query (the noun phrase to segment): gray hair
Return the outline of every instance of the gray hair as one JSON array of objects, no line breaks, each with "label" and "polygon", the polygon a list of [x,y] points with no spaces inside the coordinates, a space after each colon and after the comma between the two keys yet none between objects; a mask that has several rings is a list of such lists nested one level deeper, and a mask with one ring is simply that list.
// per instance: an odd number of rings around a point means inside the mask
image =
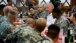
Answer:
[{"label": "gray hair", "polygon": [[45,4],[50,4],[50,5],[54,10],[54,4],[53,6],[52,2],[47,3]]}]

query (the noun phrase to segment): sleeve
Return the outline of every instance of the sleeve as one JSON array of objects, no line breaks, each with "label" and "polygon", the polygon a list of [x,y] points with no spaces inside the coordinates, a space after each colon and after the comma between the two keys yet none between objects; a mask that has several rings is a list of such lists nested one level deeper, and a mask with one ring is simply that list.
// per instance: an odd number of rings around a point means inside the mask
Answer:
[{"label": "sleeve", "polygon": [[67,34],[68,29],[68,25],[67,21],[61,21],[61,23],[60,28],[63,29],[63,33],[66,34]]},{"label": "sleeve", "polygon": [[9,24],[10,25],[7,25],[3,26],[4,29],[2,33],[2,36],[4,37],[8,36],[6,35],[9,34],[13,32],[15,28],[13,27],[15,26],[13,26]]},{"label": "sleeve", "polygon": [[45,12],[44,12],[42,16],[42,18],[45,18],[46,19],[48,14]]}]

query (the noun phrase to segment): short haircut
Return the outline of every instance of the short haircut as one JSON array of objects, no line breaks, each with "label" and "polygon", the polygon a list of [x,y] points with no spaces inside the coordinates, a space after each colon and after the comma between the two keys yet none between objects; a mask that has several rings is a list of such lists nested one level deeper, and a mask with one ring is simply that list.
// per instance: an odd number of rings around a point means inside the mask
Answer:
[{"label": "short haircut", "polygon": [[32,7],[33,7],[33,4],[30,4],[27,6]]},{"label": "short haircut", "polygon": [[76,19],[76,12],[74,12],[73,15]]},{"label": "short haircut", "polygon": [[58,36],[60,31],[60,27],[58,25],[54,24],[53,24],[48,27],[48,31],[47,36],[49,36],[53,39],[54,39]]},{"label": "short haircut", "polygon": [[32,18],[27,18],[26,21],[27,24],[31,24],[35,23],[35,20]]},{"label": "short haircut", "polygon": [[40,18],[36,20],[36,29],[40,32],[42,32],[46,26],[46,20],[44,18]]},{"label": "short haircut", "polygon": [[17,12],[13,10],[12,10],[8,12],[8,14],[9,12],[8,17],[12,18],[10,17],[15,17],[17,14]]},{"label": "short haircut", "polygon": [[7,0],[8,3],[10,0]]},{"label": "short haircut", "polygon": [[57,0],[54,4],[54,7],[57,8],[61,3],[58,1]]},{"label": "short haircut", "polygon": [[31,8],[34,9],[34,7],[29,7],[29,12]]},{"label": "short haircut", "polygon": [[62,14],[61,13],[60,9],[56,8],[54,8],[53,11],[54,12],[58,14],[58,16]]},{"label": "short haircut", "polygon": [[10,6],[5,6],[3,10],[3,11],[5,15],[11,10],[12,10],[14,9]]}]

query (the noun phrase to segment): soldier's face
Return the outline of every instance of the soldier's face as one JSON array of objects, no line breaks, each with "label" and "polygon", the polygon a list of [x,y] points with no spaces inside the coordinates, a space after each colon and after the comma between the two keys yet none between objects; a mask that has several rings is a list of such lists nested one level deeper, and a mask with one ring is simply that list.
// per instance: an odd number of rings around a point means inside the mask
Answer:
[{"label": "soldier's face", "polygon": [[37,9],[39,12],[43,11],[43,6],[42,5],[38,5]]},{"label": "soldier's face", "polygon": [[53,18],[56,18],[57,13],[53,12],[52,13]]},{"label": "soldier's face", "polygon": [[74,21],[73,13],[70,17],[70,21]]},{"label": "soldier's face", "polygon": [[32,7],[30,10],[31,15],[32,14],[34,14],[34,9]]}]

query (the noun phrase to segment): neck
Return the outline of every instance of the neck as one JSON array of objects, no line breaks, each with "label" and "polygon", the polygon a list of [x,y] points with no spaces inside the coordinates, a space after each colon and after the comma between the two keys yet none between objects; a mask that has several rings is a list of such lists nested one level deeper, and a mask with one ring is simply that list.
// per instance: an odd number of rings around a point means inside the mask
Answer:
[{"label": "neck", "polygon": [[58,20],[61,16],[57,16],[56,20],[57,19]]},{"label": "neck", "polygon": [[49,15],[53,12],[51,12],[47,14],[49,14]]},{"label": "neck", "polygon": [[57,39],[53,39],[49,36],[47,37],[51,38],[54,43],[56,43]]}]

